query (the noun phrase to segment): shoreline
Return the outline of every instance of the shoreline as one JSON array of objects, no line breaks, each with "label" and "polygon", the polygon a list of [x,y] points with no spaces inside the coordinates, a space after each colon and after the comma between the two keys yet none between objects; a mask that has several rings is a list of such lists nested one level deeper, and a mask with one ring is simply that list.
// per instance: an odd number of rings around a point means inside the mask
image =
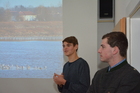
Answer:
[{"label": "shoreline", "polygon": [[44,36],[42,37],[0,37],[0,41],[60,41],[64,38],[61,36],[45,36],[47,37]]}]

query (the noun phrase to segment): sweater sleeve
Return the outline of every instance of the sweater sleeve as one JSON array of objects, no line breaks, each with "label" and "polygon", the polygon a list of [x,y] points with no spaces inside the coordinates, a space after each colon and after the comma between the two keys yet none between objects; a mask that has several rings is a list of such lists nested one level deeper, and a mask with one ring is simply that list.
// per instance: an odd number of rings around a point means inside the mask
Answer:
[{"label": "sweater sleeve", "polygon": [[120,88],[118,88],[116,93],[139,93],[140,91],[140,74],[139,74],[132,72],[133,73],[129,72],[132,73],[128,75],[123,78],[121,83],[119,87]]},{"label": "sweater sleeve", "polygon": [[[96,85],[95,87],[96,84],[95,83],[95,78],[99,78],[97,76],[98,72],[99,71],[97,71],[92,79],[92,82],[86,93],[97,93],[95,89]],[[98,81],[97,80],[97,82],[98,82]]]},{"label": "sweater sleeve", "polygon": [[63,88],[63,84],[62,86],[57,85],[59,92],[62,92]]},{"label": "sweater sleeve", "polygon": [[95,93],[94,88],[93,81],[95,80],[92,80],[92,83],[88,89],[86,93]]}]

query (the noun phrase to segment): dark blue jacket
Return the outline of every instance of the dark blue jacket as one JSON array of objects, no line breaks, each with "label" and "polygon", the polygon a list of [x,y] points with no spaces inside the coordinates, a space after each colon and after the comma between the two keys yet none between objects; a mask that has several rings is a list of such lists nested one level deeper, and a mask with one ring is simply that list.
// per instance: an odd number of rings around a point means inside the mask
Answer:
[{"label": "dark blue jacket", "polygon": [[88,93],[140,93],[140,73],[134,68],[128,64],[126,60],[124,62],[108,71],[108,67],[101,70],[97,71],[92,81],[92,83],[90,87],[87,92]]}]

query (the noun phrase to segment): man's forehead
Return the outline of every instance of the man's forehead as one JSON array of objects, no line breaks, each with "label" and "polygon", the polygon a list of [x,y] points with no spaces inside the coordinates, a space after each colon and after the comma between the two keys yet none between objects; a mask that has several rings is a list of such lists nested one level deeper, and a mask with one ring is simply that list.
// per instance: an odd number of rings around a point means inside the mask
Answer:
[{"label": "man's forehead", "polygon": [[102,44],[107,44],[108,39],[106,38],[102,39],[102,43],[101,41]]},{"label": "man's forehead", "polygon": [[71,44],[73,43],[63,42],[63,46],[65,44]]}]

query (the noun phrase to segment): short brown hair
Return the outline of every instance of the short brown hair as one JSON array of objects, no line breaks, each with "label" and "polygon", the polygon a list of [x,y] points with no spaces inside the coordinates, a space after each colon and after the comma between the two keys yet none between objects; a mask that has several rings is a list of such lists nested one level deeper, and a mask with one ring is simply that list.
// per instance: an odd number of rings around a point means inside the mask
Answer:
[{"label": "short brown hair", "polygon": [[76,37],[74,36],[68,36],[70,37],[66,37],[62,42],[62,43],[66,42],[71,43],[75,46],[77,44],[78,46],[78,41]]},{"label": "short brown hair", "polygon": [[118,46],[116,47],[118,47],[120,51],[120,55],[124,57],[126,57],[127,50],[128,46],[128,41],[125,34],[122,32],[112,32],[105,34],[102,38],[102,39],[107,38],[108,40],[108,44],[112,47]]}]

